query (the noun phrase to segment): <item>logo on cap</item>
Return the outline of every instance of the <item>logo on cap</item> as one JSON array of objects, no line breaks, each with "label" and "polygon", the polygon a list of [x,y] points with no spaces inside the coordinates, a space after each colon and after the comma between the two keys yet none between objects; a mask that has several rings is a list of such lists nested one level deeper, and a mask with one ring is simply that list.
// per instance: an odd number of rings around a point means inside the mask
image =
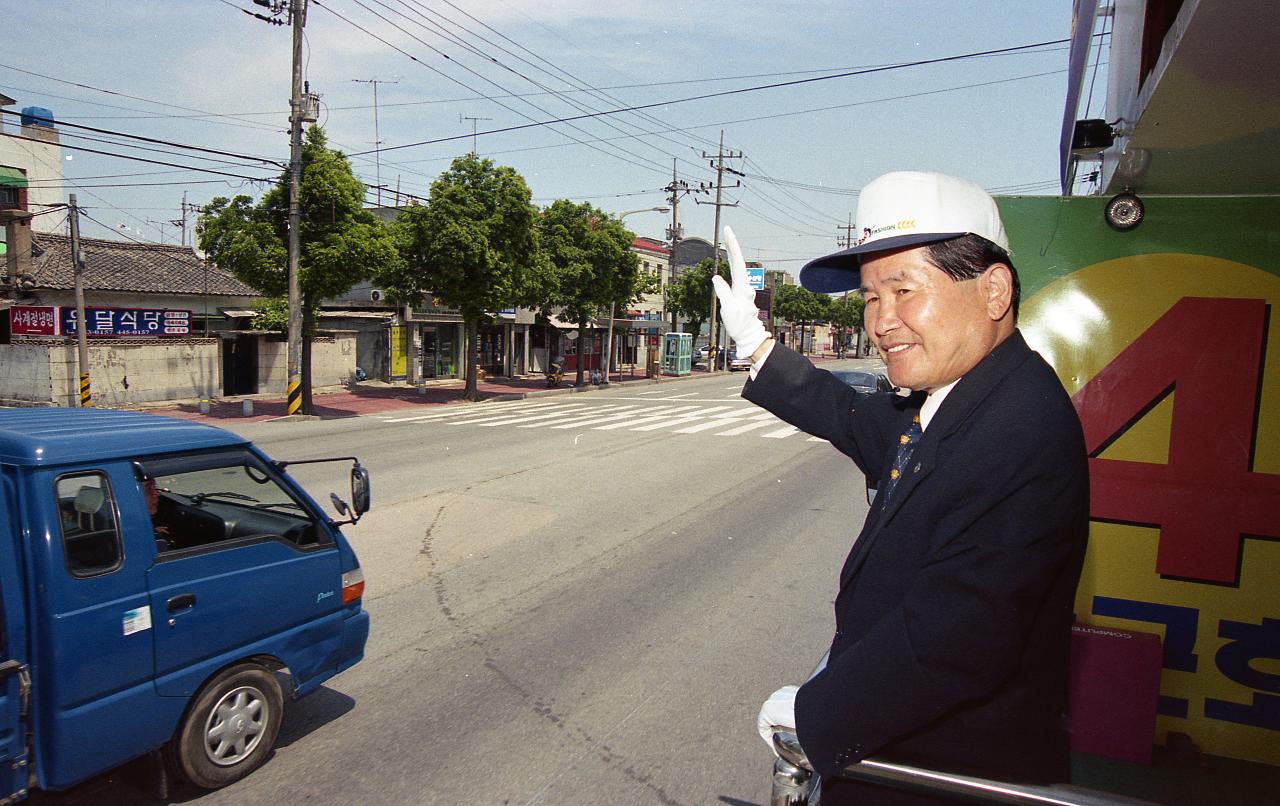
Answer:
[{"label": "logo on cap", "polygon": [[879,235],[886,232],[912,230],[917,228],[917,221],[914,219],[903,219],[887,225],[870,228],[864,228],[860,237],[857,242],[860,247],[874,235]]}]

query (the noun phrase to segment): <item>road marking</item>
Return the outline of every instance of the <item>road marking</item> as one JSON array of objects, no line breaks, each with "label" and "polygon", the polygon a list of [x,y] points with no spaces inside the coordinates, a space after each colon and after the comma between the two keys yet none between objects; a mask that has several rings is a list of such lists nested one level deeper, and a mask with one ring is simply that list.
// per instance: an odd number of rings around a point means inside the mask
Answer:
[{"label": "road marking", "polygon": [[767,438],[780,439],[788,437],[799,432],[799,429],[789,425],[782,429],[762,435],[762,437]]},{"label": "road marking", "polygon": [[695,392],[693,393],[687,393],[680,395],[675,395],[662,398],[656,398],[654,399],[671,400],[675,400],[683,398],[693,397],[698,396],[699,393]]},{"label": "road marking", "polygon": [[[455,416],[462,414],[477,414],[473,405],[446,404],[447,411],[441,411],[437,410],[428,414],[394,418],[380,418],[384,422],[392,423],[413,422]],[[510,408],[519,404],[523,404],[528,401],[509,401],[485,405],[486,412],[491,413],[495,411]]]},{"label": "road marking", "polygon": [[[568,412],[564,409],[560,409],[549,413],[543,413],[530,416],[521,415],[496,420],[474,423],[482,427],[492,427],[538,421],[562,417]],[[582,406],[573,406],[574,410]],[[457,425],[461,423],[450,423],[453,425]]]},{"label": "road marking", "polygon": [[692,410],[696,409],[696,406],[684,406],[666,410],[662,413],[651,415],[642,415],[627,421],[601,426],[596,426],[594,430],[611,430],[628,427],[637,424],[670,418],[674,413],[679,413],[683,416]]},{"label": "road marking", "polygon": [[681,424],[702,418],[710,412],[726,407],[721,406],[719,407],[714,407],[697,412],[693,412],[663,422],[653,423],[630,429],[634,431],[648,431]]},{"label": "road marking", "polygon": [[751,418],[762,420],[759,422],[748,422],[747,424],[736,427],[726,431],[717,433],[717,436],[735,436],[763,428],[773,426],[779,421],[771,414],[766,413],[764,417]]},{"label": "road marking", "polygon": [[718,413],[718,415],[712,415],[712,420],[735,420],[740,417],[745,417],[749,415],[755,415],[755,406],[736,406],[730,411]]},{"label": "road marking", "polygon": [[703,422],[694,424],[684,428],[678,429],[673,433],[695,433],[713,428],[722,427],[733,421],[710,419]]},{"label": "road marking", "polygon": [[[536,406],[531,406],[520,411],[518,416],[538,412],[549,412],[555,410],[573,409],[580,408],[582,404],[544,404]],[[510,417],[513,412],[506,412],[499,414],[491,414],[480,416],[471,415],[464,419],[453,421],[450,425],[461,425],[482,423],[495,419]]]},{"label": "road marking", "polygon": [[[599,408],[589,414],[583,413],[576,419],[571,419],[559,424],[553,425],[552,428],[567,428],[592,424],[635,415],[637,406],[629,405],[625,406],[607,406]],[[517,427],[525,428],[542,427],[542,423],[531,425],[521,425]],[[604,411],[613,411],[614,413],[601,417],[597,415]]]}]

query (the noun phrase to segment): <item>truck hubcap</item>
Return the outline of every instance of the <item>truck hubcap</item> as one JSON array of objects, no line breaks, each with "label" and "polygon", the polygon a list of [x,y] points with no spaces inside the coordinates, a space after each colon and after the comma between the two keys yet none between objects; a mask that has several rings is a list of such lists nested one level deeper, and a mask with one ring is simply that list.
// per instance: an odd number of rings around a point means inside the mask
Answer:
[{"label": "truck hubcap", "polygon": [[271,716],[267,711],[265,699],[260,691],[250,686],[242,686],[226,693],[213,708],[206,723],[204,747],[209,760],[220,766],[229,766],[241,762],[256,749],[262,737],[267,721]]}]

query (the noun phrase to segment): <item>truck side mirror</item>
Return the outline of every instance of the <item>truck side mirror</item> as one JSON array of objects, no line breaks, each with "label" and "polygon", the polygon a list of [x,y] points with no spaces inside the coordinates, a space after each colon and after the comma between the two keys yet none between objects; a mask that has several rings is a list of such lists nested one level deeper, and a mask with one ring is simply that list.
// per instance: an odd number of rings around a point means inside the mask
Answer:
[{"label": "truck side mirror", "polygon": [[357,461],[351,469],[351,492],[354,511],[358,516],[370,510],[370,477],[368,471]]}]

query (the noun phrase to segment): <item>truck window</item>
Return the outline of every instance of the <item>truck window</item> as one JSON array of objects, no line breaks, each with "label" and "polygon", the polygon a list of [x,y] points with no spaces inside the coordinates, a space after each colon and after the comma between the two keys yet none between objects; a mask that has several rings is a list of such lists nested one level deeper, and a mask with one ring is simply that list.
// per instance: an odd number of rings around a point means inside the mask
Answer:
[{"label": "truck window", "polygon": [[60,515],[63,545],[68,571],[75,577],[87,577],[107,573],[119,567],[121,560],[121,543],[116,516],[116,508],[109,481],[103,473],[86,473],[60,477],[54,482]]},{"label": "truck window", "polygon": [[227,547],[252,539],[281,539],[302,547],[312,546],[327,538],[306,506],[281,483],[275,470],[247,451],[223,451],[139,462],[140,480],[152,517],[158,551],[161,557],[188,550]]}]

